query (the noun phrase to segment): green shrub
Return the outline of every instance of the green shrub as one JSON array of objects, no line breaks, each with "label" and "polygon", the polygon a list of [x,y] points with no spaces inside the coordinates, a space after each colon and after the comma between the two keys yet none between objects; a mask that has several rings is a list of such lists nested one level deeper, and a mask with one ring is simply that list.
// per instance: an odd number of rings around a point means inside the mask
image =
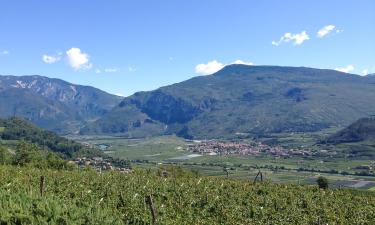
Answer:
[{"label": "green shrub", "polygon": [[327,189],[329,185],[328,179],[322,176],[321,176],[317,178],[317,181],[316,181],[319,187],[319,188],[323,189]]}]

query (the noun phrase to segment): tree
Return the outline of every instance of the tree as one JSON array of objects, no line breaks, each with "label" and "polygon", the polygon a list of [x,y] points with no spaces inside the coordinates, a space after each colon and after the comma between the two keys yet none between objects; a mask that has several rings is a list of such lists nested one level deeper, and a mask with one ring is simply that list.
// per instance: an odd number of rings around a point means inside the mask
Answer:
[{"label": "tree", "polygon": [[39,149],[37,145],[29,143],[23,141],[18,144],[18,145],[15,152],[16,152],[14,159],[14,164],[18,165],[23,166],[30,164],[33,164],[39,167],[41,167],[44,162],[42,153]]},{"label": "tree", "polygon": [[316,181],[319,187],[319,188],[326,189],[328,188],[328,179],[322,176],[321,176],[319,177],[318,177]]},{"label": "tree", "polygon": [[68,164],[67,161],[66,161],[62,159],[56,154],[52,152],[47,152],[46,159],[46,164],[48,168],[51,168],[59,170],[67,169],[71,170],[75,167],[71,164]]}]

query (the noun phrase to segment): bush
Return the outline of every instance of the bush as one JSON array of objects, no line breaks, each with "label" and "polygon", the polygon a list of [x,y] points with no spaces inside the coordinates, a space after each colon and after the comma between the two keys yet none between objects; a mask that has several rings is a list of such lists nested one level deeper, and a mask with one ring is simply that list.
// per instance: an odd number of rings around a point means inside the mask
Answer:
[{"label": "bush", "polygon": [[320,176],[319,178],[318,176],[317,183],[318,184],[319,188],[326,189],[328,188],[328,179],[322,176]]}]

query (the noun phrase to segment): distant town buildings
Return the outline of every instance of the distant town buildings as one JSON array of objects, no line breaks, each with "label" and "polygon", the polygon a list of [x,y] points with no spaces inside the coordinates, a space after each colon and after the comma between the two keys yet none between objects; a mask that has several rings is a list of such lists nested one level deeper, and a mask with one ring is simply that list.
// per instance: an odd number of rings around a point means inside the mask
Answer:
[{"label": "distant town buildings", "polygon": [[195,142],[188,145],[188,150],[192,152],[201,154],[210,155],[258,155],[264,153],[269,155],[280,156],[286,157],[294,155],[305,156],[311,156],[316,154],[307,149],[286,149],[281,146],[271,146],[258,142],[247,143],[226,141],[221,141],[211,140],[209,141],[205,141]]},{"label": "distant town buildings", "polygon": [[84,168],[88,166],[90,166],[96,170],[99,171],[111,170],[112,171],[118,171],[123,173],[127,173],[131,172],[131,169],[128,167],[119,166],[115,166],[112,161],[113,160],[107,159],[105,159],[101,157],[94,157],[90,158],[86,157],[81,157],[83,158],[77,158],[72,162],[79,166],[79,168]]}]

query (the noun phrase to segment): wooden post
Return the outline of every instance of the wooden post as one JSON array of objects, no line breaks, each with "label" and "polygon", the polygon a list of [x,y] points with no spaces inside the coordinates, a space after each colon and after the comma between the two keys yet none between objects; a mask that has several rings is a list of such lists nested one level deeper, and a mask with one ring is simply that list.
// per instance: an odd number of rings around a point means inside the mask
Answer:
[{"label": "wooden post", "polygon": [[32,192],[32,179],[30,174],[28,175],[29,189],[29,193],[31,196]]},{"label": "wooden post", "polygon": [[253,184],[255,184],[259,175],[260,175],[261,182],[262,180],[263,182],[263,177],[261,171],[259,170],[255,178],[254,179]]},{"label": "wooden post", "polygon": [[46,177],[42,176],[40,178],[40,197],[43,197],[45,186],[45,178]]},{"label": "wooden post", "polygon": [[145,199],[147,205],[148,203],[150,211],[151,212],[152,220],[152,224],[156,225],[156,219],[157,221],[156,214],[156,210],[153,202],[152,197],[151,195],[147,195]]}]

